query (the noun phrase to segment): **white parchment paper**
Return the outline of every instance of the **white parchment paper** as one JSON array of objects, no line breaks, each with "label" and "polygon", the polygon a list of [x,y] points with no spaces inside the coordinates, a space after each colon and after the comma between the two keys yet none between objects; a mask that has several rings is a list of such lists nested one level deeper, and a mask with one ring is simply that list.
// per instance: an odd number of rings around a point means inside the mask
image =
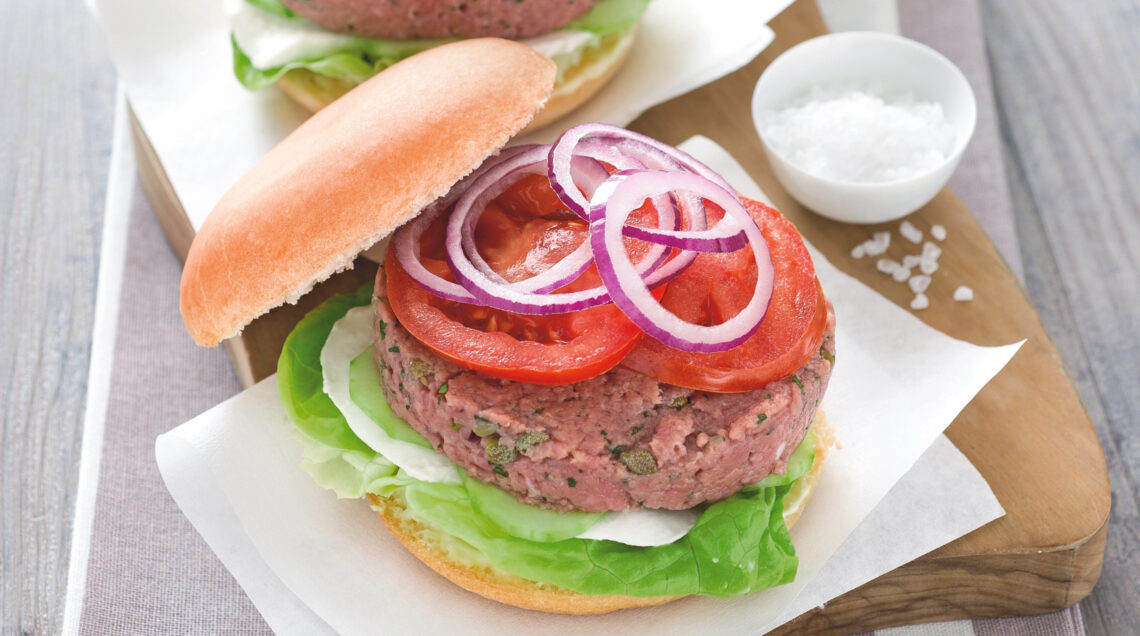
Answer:
[{"label": "white parchment paper", "polygon": [[[737,599],[690,598],[661,607],[594,617],[563,617],[518,610],[487,601],[453,586],[406,553],[361,501],[340,501],[317,485],[298,467],[301,451],[279,402],[274,376],[157,439],[156,453],[161,473],[176,501],[250,596],[271,626],[282,633],[517,633],[540,634],[617,633],[758,633],[769,629],[1001,516],[1004,512],[981,476],[941,433],[980,389],[1006,364],[1021,344],[982,348],[939,333],[815,254],[817,273],[837,312],[837,363],[823,405],[837,437],[813,500],[791,533],[801,560],[796,580],[788,585]],[[682,146],[722,173],[746,195],[764,198],[756,185],[725,151],[705,138],[694,138]]]},{"label": "white parchment paper", "polygon": [[[97,0],[98,12],[130,102],[195,230],[234,181],[305,119],[308,113],[274,88],[250,93],[233,76],[229,31],[221,0]],[[682,94],[729,73],[751,61],[775,36],[765,24],[792,0],[653,0],[644,16],[631,53],[611,82],[586,105],[526,139],[548,141],[569,126],[589,120],[625,125],[652,106]]]}]

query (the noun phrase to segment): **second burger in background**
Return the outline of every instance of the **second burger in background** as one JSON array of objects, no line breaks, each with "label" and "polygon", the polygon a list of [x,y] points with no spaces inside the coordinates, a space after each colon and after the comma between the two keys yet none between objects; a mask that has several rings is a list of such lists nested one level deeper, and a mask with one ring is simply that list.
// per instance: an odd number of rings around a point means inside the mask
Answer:
[{"label": "second burger in background", "polygon": [[557,66],[556,87],[545,107],[530,125],[532,129],[545,125],[577,107],[598,91],[622,65],[633,43],[637,23],[649,0],[344,0],[226,0],[231,23],[235,75],[244,86],[254,91],[275,83],[293,99],[315,113],[369,77],[408,56],[457,39],[486,36],[517,38],[553,60]]}]

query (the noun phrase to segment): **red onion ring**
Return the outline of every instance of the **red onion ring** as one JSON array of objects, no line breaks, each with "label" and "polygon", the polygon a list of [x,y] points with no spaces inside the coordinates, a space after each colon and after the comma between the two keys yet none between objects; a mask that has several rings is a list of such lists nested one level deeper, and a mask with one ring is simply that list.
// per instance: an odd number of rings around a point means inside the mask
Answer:
[{"label": "red onion ring", "polygon": [[502,149],[497,155],[488,159],[470,174],[459,181],[442,197],[431,204],[412,221],[393,236],[393,246],[401,263],[410,276],[423,287],[439,297],[459,302],[472,303],[477,302],[468,290],[457,284],[437,276],[424,267],[420,259],[420,239],[425,231],[438,216],[449,208],[455,200],[465,192],[466,186],[500,163],[520,153],[543,147],[537,144],[527,144]]},{"label": "red onion ring", "polygon": [[[551,148],[548,163],[550,179],[555,192],[569,209],[585,217],[580,211],[586,208],[590,189],[586,188],[586,197],[575,186],[580,185],[572,173],[574,159],[583,154],[608,163],[619,170],[647,168],[661,170],[684,170],[704,176],[731,193],[736,193],[721,176],[687,153],[646,136],[607,124],[591,123],[573,127],[564,132]],[[687,197],[681,207],[688,210],[689,230],[638,227],[626,225],[623,229],[625,236],[678,249],[708,252],[734,251],[745,247],[747,240],[742,230],[727,218],[709,230],[703,204],[697,197]],[[615,154],[623,159],[612,159]]]},{"label": "red onion ring", "polygon": [[[638,134],[602,124],[589,124],[571,128],[552,146],[521,146],[507,149],[467,177],[395,236],[394,241],[398,259],[412,278],[434,294],[457,302],[474,303],[523,314],[548,314],[579,310],[612,301],[647,333],[669,345],[690,351],[709,352],[726,350],[746,340],[755,331],[766,312],[773,285],[773,268],[765,239],[736,194],[719,175],[685,153]],[[474,237],[476,224],[489,203],[521,179],[532,174],[545,174],[566,208],[589,221],[589,235],[576,249],[540,274],[512,283],[503,278],[480,256]],[[690,265],[699,252],[729,252],[747,245],[753,250],[759,273],[752,298],[742,312],[721,324],[708,327],[685,322],[661,306],[648,290],[673,278]],[[424,231],[454,202],[445,235],[446,257],[456,283],[436,276],[421,264],[419,244]],[[603,284],[587,290],[558,294],[549,293],[578,278],[593,263],[597,265]],[[631,226],[626,223],[632,211],[643,206],[650,199],[657,212],[657,228]],[[653,244],[635,265],[626,252],[623,235]],[[725,216],[713,228],[708,228],[704,200],[724,208]]]},{"label": "red onion ring", "polygon": [[393,239],[393,245],[399,262],[412,279],[433,294],[442,298],[460,302],[477,304],[475,297],[464,287],[440,277],[429,271],[420,261],[420,239],[425,231],[437,217],[447,209],[447,205],[437,205],[433,204],[410,223],[398,231]]},{"label": "red onion ring", "polygon": [[[561,294],[546,294],[579,276],[593,261],[592,249],[587,239],[572,253],[543,273],[516,283],[507,282],[480,257],[474,244],[474,229],[479,218],[488,203],[498,197],[523,176],[544,173],[547,147],[539,147],[511,156],[484,173],[470,185],[455,205],[448,223],[445,241],[449,265],[460,286],[467,290],[480,304],[517,313],[544,314],[575,311],[602,304],[610,300],[608,291],[602,285],[586,290]],[[652,276],[651,271],[662,264],[666,255],[662,246],[654,246],[639,262],[636,268],[639,277],[648,274],[652,284],[658,284],[666,278]],[[674,211],[670,203],[669,209],[658,209],[660,222],[672,222]],[[681,270],[672,266],[667,271],[671,277]]]},{"label": "red onion ring", "polygon": [[[695,352],[713,352],[727,350],[747,340],[757,329],[766,312],[773,291],[774,271],[766,240],[734,193],[699,175],[683,172],[637,171],[616,174],[596,192],[593,200],[590,239],[599,273],[615,304],[646,333],[672,347]],[[746,306],[737,315],[715,326],[696,325],[682,320],[663,307],[652,295],[646,282],[637,275],[622,243],[622,228],[629,214],[647,198],[664,191],[686,191],[719,205],[729,217],[735,218],[746,234],[757,264],[757,280],[753,295]]]}]

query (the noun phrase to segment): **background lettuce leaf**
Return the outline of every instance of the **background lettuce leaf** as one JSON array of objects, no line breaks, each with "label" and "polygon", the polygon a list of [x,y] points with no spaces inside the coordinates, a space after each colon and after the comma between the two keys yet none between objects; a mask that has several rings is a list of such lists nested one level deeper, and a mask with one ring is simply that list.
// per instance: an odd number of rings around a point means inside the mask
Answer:
[{"label": "background lettuce leaf", "polygon": [[[324,77],[358,83],[405,58],[432,47],[456,40],[455,38],[399,40],[393,39],[352,37],[325,50],[272,68],[264,69],[256,68],[232,36],[234,74],[247,89],[256,90],[271,85],[290,70],[305,69]],[[573,20],[564,27],[586,31],[602,36],[625,30],[638,20],[648,4],[648,0],[601,0],[587,13]],[[300,21],[306,21],[276,0],[244,0],[248,3],[281,18]]]},{"label": "background lettuce leaf", "polygon": [[602,0],[594,5],[588,12],[572,20],[562,28],[583,30],[592,32],[598,35],[605,35],[627,29],[639,20],[649,4],[649,0]]}]

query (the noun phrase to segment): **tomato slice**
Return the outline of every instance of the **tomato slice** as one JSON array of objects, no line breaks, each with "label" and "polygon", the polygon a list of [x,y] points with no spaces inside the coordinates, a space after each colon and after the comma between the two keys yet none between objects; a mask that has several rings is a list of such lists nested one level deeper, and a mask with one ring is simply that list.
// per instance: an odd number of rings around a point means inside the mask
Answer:
[{"label": "tomato slice", "polygon": [[[641,339],[643,333],[612,303],[577,312],[544,316],[524,315],[441,299],[426,291],[407,274],[395,256],[395,250],[389,250],[385,263],[388,300],[396,316],[412,335],[443,357],[460,365],[499,378],[537,384],[568,384],[597,376],[617,365]],[[481,255],[496,272],[513,282],[544,270],[573,250],[588,232],[585,222],[564,209],[544,177],[535,175],[522,180],[489,205],[475,229]],[[420,245],[423,265],[438,275],[452,279],[445,260],[443,241],[445,218],[426,231]],[[590,270],[559,292],[583,289],[601,284],[596,271]]]},{"label": "tomato slice", "polygon": [[[745,199],[745,205],[767,239],[775,270],[774,290],[766,315],[756,333],[741,345],[728,351],[715,353],[691,353],[672,348],[652,338],[644,338],[623,362],[625,366],[666,383],[709,392],[741,392],[759,388],[772,381],[787,377],[809,360],[818,350],[827,322],[827,304],[815,276],[811,258],[797,230],[777,211],[759,202]],[[749,249],[725,254],[701,254],[688,269],[671,282],[662,300],[664,306],[684,320],[699,324],[717,324],[736,314],[749,301],[756,279],[756,267]]]}]

